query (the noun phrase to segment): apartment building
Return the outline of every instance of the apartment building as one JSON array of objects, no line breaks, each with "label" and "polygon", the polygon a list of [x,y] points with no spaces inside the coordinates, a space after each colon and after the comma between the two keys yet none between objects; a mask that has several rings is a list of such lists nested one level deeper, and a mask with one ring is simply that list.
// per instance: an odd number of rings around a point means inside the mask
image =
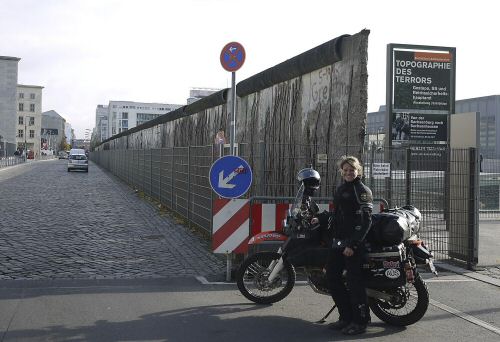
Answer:
[{"label": "apartment building", "polygon": [[27,150],[33,152],[33,157],[36,158],[40,155],[41,143],[41,119],[42,93],[43,87],[34,85],[21,85],[17,85],[17,111],[16,144],[18,150],[21,151]]}]

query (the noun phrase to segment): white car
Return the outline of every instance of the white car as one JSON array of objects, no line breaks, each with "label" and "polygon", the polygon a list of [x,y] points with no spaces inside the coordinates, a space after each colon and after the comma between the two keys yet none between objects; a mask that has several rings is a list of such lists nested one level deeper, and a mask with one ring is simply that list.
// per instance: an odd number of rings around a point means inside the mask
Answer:
[{"label": "white car", "polygon": [[86,155],[84,154],[70,154],[68,157],[68,172],[69,172],[73,170],[83,170],[88,173],[88,159]]}]

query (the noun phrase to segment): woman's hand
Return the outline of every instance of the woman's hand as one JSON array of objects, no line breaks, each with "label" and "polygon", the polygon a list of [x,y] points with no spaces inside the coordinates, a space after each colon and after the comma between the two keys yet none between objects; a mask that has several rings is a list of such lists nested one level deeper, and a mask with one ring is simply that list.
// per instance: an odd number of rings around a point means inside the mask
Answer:
[{"label": "woman's hand", "polygon": [[318,223],[319,221],[320,220],[316,217],[313,217],[311,220],[311,224],[314,225]]},{"label": "woman's hand", "polygon": [[354,254],[354,250],[353,249],[349,247],[345,247],[344,252],[343,250],[343,255],[347,257],[349,257],[353,255]]}]

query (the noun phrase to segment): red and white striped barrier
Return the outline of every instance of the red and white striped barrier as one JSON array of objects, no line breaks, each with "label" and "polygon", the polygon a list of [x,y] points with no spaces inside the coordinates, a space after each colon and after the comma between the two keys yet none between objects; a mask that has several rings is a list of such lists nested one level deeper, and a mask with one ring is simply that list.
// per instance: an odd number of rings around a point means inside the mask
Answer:
[{"label": "red and white striped barrier", "polygon": [[[246,253],[248,249],[247,245],[249,238],[261,232],[270,231],[281,231],[283,228],[283,222],[286,217],[290,204],[286,203],[270,204],[255,203],[250,206],[249,199],[218,199],[214,201],[213,214],[212,247],[214,253]],[[333,209],[331,204],[319,204],[320,212]],[[250,210],[252,221],[250,227]]]},{"label": "red and white striped barrier", "polygon": [[212,247],[214,253],[245,253],[239,252],[242,248],[246,250],[246,246],[248,241],[249,229],[250,204],[248,199],[215,199],[213,207]]}]

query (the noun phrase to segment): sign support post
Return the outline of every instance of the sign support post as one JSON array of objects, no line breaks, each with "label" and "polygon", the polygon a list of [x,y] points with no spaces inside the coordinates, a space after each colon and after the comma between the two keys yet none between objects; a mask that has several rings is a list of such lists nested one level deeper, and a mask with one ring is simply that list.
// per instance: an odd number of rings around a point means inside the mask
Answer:
[{"label": "sign support post", "polygon": [[230,151],[231,155],[235,156],[235,145],[236,123],[236,74],[233,70],[232,74],[231,91],[232,96],[231,97],[231,101],[232,115],[231,124],[230,145]]},{"label": "sign support post", "polygon": [[[230,154],[235,157],[236,115],[236,72],[244,63],[246,55],[245,50],[241,44],[237,42],[231,42],[226,44],[222,50],[220,56],[220,61],[223,68],[232,73],[231,98],[231,112],[232,110],[230,126]],[[227,259],[226,280],[230,282],[231,278],[232,257],[231,253],[227,253]]]}]

